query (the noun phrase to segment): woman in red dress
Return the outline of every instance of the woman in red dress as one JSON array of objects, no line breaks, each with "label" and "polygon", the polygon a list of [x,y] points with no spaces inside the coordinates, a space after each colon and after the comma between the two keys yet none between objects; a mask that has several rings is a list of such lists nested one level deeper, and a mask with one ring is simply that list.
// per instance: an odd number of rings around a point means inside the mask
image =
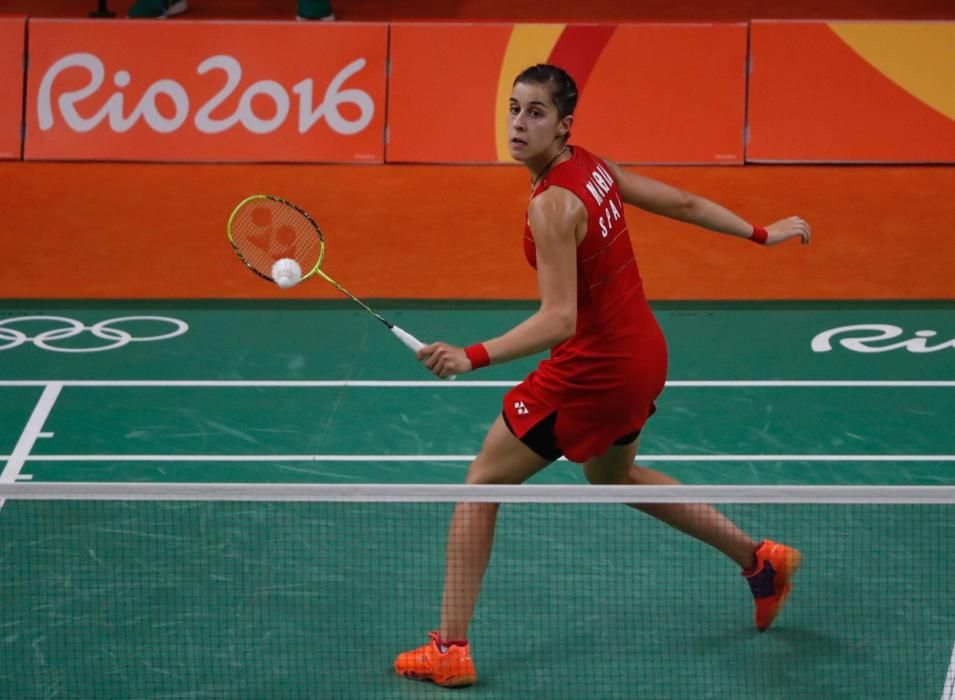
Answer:
[{"label": "woman in red dress", "polygon": [[[468,484],[520,484],[562,455],[581,464],[589,483],[646,485],[678,483],[660,472],[634,465],[639,435],[665,383],[667,360],[666,342],[647,302],[624,215],[624,203],[712,231],[770,246],[795,237],[808,244],[812,231],[800,217],[790,217],[760,228],[715,203],[629,171],[568,142],[578,93],[571,77],[559,67],[538,64],[522,72],[515,80],[509,104],[508,128],[510,154],[529,169],[531,181],[523,248],[529,263],[537,272],[541,305],[536,313],[501,336],[464,348],[437,341],[419,350],[418,356],[437,377],[456,375],[550,349],[550,356],[504,397],[502,413],[490,427],[482,447],[467,473]],[[448,686],[469,685],[477,679],[466,636],[491,551],[498,505],[486,503],[458,503],[449,530],[440,626],[426,645],[399,655],[394,664],[399,675]],[[718,549],[738,564],[749,582],[756,604],[755,623],[760,630],[768,628],[789,591],[800,557],[798,550],[769,541],[755,542],[712,506],[688,504],[642,504],[633,506]]]}]

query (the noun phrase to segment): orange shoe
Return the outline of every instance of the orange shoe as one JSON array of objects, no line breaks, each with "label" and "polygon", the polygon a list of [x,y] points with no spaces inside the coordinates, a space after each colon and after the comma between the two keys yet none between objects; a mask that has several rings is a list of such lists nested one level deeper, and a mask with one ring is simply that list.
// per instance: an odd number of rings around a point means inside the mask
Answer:
[{"label": "orange shoe", "polygon": [[756,563],[753,568],[742,572],[748,583],[754,597],[755,607],[754,623],[760,631],[765,631],[774,621],[792,588],[791,580],[801,564],[801,555],[798,550],[764,539],[756,549]]},{"label": "orange shoe", "polygon": [[417,680],[428,680],[440,686],[450,687],[467,686],[476,682],[477,674],[470,653],[470,645],[450,645],[446,652],[441,652],[439,646],[439,634],[433,631],[429,633],[429,643],[410,651],[399,654],[395,662],[395,669],[398,674],[404,677]]}]

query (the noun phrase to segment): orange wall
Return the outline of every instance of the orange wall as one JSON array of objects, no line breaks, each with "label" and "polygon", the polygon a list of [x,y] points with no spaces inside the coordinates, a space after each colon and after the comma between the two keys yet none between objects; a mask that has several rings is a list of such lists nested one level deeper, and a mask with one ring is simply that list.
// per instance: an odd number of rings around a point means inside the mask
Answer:
[{"label": "orange wall", "polygon": [[23,110],[23,91],[26,18],[0,17],[0,74],[4,77],[0,82],[0,159],[19,159],[21,155],[21,121]]},{"label": "orange wall", "polygon": [[[529,64],[548,60],[570,68],[582,92],[573,134],[594,149],[624,163],[861,162],[955,163],[955,22],[785,22],[653,24],[351,23],[31,20],[29,24],[29,69],[25,110],[27,159],[286,162],[507,162],[504,115],[512,77]],[[18,156],[21,64],[23,18],[0,23],[8,73],[0,95],[0,157]]]},{"label": "orange wall", "polygon": [[[251,193],[272,192],[300,203],[314,214],[330,238],[326,270],[363,297],[530,299],[536,295],[534,276],[524,263],[519,243],[527,192],[527,172],[518,166],[205,164],[0,161],[0,195],[6,275],[0,276],[0,297],[17,298],[271,298],[334,298],[338,292],[317,281],[283,292],[247,273],[226,245],[224,226],[233,205]],[[654,299],[955,299],[955,241],[949,232],[955,216],[955,167],[748,166],[743,167],[649,167],[641,172],[723,203],[750,220],[764,224],[797,213],[813,224],[815,239],[809,248],[793,244],[768,249],[712,235],[635,211],[628,214],[649,295]],[[890,149],[889,158],[906,161],[915,150],[925,158],[924,134],[947,155],[947,94],[904,79],[893,64],[867,51],[865,31],[815,22],[754,24],[750,156],[769,160],[871,158],[873,148]],[[613,95],[613,73],[600,64],[629,60],[628,27],[609,25],[614,31],[552,32],[548,56],[567,50],[567,60],[589,65],[587,93]],[[589,128],[619,118],[613,109],[585,103],[573,141],[620,160],[615,137],[651,131],[641,114],[623,128]],[[229,145],[185,144],[164,151],[164,141],[146,138],[138,145],[153,156],[170,158],[295,157],[299,151],[262,147],[249,136]],[[39,158],[94,157],[99,151],[81,151],[98,136],[45,135],[31,131],[27,153]],[[417,143],[419,148],[462,144],[443,131],[433,103],[424,92],[412,95],[421,113],[377,110],[375,116],[403,128],[420,128],[423,119],[437,119],[433,143]],[[468,94],[467,124],[500,95],[500,84],[510,73],[498,67],[495,82],[463,60],[457,75],[479,81]],[[467,36],[502,60],[518,54],[513,25],[486,25],[486,32]],[[498,143],[492,114],[477,121],[465,160],[496,160]],[[141,95],[162,76],[154,67],[130,72],[129,94]],[[808,40],[813,50],[782,57],[767,40],[783,29],[777,40]],[[103,86],[80,111],[87,119],[118,91]],[[665,112],[676,125],[692,107],[668,101]],[[711,140],[700,128],[684,130],[689,149]],[[113,87],[125,54],[116,53],[104,78]],[[372,160],[391,158],[406,134],[395,133],[395,141]],[[465,51],[467,31],[448,24],[447,32]],[[937,26],[909,34],[930,47]],[[268,72],[249,71],[242,85],[270,79]],[[810,72],[826,100],[806,89],[805,70]],[[406,80],[411,63],[396,64],[393,80]],[[131,157],[118,140],[107,145],[116,158]],[[833,123],[828,96],[846,117]],[[437,44],[429,43],[415,60],[423,62]],[[812,63],[816,55],[839,57],[824,65]],[[177,20],[175,33],[195,31]],[[369,151],[351,148],[343,160]],[[57,48],[48,43],[47,67]],[[143,23],[153,32],[168,24]],[[949,76],[944,66],[929,76]],[[776,72],[780,82],[763,80]],[[426,74],[424,62],[413,73]]]},{"label": "orange wall", "polygon": [[384,24],[185,22],[31,20],[30,25],[30,67],[28,83],[25,156],[29,159],[204,161],[383,161],[385,74],[388,26]]},{"label": "orange wall", "polygon": [[955,22],[790,22],[764,21],[751,23],[751,59],[753,67],[749,86],[749,161],[880,162],[955,162]]},{"label": "orange wall", "polygon": [[[510,162],[504,121],[513,80],[528,65],[550,62],[564,67],[574,78],[581,96],[572,131],[576,138],[624,163],[742,163],[747,28],[746,24],[667,24],[560,24],[392,24],[390,53],[392,68],[389,84],[389,162]],[[467,55],[467,60],[439,60],[435,57]]]}]

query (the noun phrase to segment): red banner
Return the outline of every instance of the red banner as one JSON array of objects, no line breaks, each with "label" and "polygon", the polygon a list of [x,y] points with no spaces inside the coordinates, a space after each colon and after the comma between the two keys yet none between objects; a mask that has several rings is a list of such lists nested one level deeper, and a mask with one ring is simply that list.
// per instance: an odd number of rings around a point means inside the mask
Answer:
[{"label": "red banner", "polygon": [[30,20],[26,159],[209,161],[270,161],[381,162],[383,158],[387,40],[387,23],[207,22],[171,22]]},{"label": "red banner", "polygon": [[[747,39],[745,24],[588,24],[426,24],[404,23],[392,26],[388,161],[395,162],[509,162],[505,128],[508,99],[514,77],[530,64],[548,62],[562,66],[575,78],[581,96],[573,129],[573,140],[607,157],[627,163],[742,163]],[[434,56],[463,58],[437,61]]]},{"label": "red banner", "polygon": [[747,161],[868,162],[955,162],[955,22],[781,22],[761,21],[752,23],[751,42],[752,65],[748,112],[750,140],[747,149]]},{"label": "red banner", "polygon": [[23,103],[25,34],[26,18],[0,17],[0,73],[4,78],[0,83],[0,159],[19,159],[21,155],[21,131]]}]

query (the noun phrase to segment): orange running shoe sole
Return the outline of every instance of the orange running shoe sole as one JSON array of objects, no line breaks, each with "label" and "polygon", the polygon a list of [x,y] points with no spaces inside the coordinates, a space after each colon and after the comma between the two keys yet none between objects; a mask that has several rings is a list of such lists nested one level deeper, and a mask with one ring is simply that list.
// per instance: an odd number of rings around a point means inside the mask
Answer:
[{"label": "orange running shoe sole", "polygon": [[397,674],[410,680],[429,681],[443,687],[458,687],[470,685],[476,682],[477,676],[470,654],[469,648],[453,647],[443,654],[436,648],[436,638],[432,636],[432,642],[416,649],[397,655],[394,666]]}]

